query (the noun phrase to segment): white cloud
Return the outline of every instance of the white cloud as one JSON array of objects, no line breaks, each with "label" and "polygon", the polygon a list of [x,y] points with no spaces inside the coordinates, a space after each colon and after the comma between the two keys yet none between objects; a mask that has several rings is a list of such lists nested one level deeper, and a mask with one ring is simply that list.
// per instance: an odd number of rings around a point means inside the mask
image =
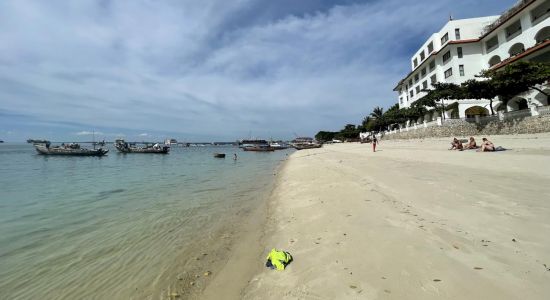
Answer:
[{"label": "white cloud", "polygon": [[137,136],[144,137],[149,136],[149,134],[147,133],[142,133]]},{"label": "white cloud", "polygon": [[431,33],[444,24],[451,9],[456,18],[485,15],[503,10],[515,0],[480,1],[475,0],[455,1],[450,0],[405,2],[397,0],[365,1],[353,5],[339,6],[323,1],[322,7],[310,2],[242,0],[238,1],[79,1],[12,1],[0,1],[0,107],[14,114],[23,114],[46,121],[80,126],[85,129],[99,124],[107,129],[158,132],[180,132],[182,136],[194,134],[231,139],[242,137],[252,131],[254,135],[291,137],[294,131],[301,135],[312,134],[321,129],[335,129],[349,122],[357,123],[376,105],[389,105],[395,102],[394,85],[408,70],[408,56]]},{"label": "white cloud", "polygon": [[101,132],[84,131],[81,131],[76,133],[74,134],[80,136],[95,135],[105,135]]}]

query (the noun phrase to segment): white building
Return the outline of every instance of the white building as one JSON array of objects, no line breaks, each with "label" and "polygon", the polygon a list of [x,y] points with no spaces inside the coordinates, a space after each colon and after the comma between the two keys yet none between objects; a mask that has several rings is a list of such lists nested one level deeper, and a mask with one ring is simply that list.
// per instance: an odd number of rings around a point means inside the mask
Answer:
[{"label": "white building", "polygon": [[[472,79],[483,70],[492,68],[497,69],[515,61],[522,60],[545,62],[550,62],[550,10],[550,0],[524,0],[519,2],[501,16],[494,16],[457,20],[450,20],[439,32],[433,33],[411,59],[411,72],[397,84],[394,90],[399,93],[399,108],[409,107],[414,102],[426,94],[421,90],[431,88],[431,83],[442,82],[459,84],[467,80]],[[535,91],[531,91],[516,96],[505,105],[497,101],[493,101],[493,110],[498,111],[510,111],[526,109],[530,106],[538,106],[549,105],[547,96],[543,93]],[[472,100],[459,100],[457,109],[445,112],[447,117],[471,117],[475,115],[486,115],[490,114],[489,100]],[[436,119],[438,115],[429,113],[424,118],[429,121]],[[547,84],[541,88],[548,94],[550,90]],[[452,99],[446,105],[457,101]]]}]

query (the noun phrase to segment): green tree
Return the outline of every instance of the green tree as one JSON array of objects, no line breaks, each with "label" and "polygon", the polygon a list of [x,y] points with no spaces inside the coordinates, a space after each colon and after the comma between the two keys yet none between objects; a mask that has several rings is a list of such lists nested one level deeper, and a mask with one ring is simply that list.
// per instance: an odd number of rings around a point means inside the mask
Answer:
[{"label": "green tree", "polygon": [[[429,90],[423,90],[428,93],[418,100],[413,103],[413,107],[432,107],[436,108],[439,112],[445,112],[445,100],[456,99],[466,99],[466,93],[463,87],[453,83],[432,83],[433,89]],[[445,120],[445,114],[443,113],[443,117]]]},{"label": "green tree", "polygon": [[334,138],[338,132],[323,131],[319,131],[315,136],[315,138],[316,140],[324,142],[333,140]]},{"label": "green tree", "polygon": [[497,96],[497,92],[491,80],[480,80],[470,79],[461,84],[464,89],[466,94],[466,98],[471,99],[475,99],[479,100],[484,99],[488,99],[490,102],[491,115],[494,115],[493,104],[493,99]]},{"label": "green tree", "polygon": [[535,86],[550,80],[550,63],[522,62],[517,62],[515,63],[506,65],[504,68],[495,70],[483,70],[478,77],[487,78],[497,94],[504,103],[508,102],[513,97],[530,89],[536,90],[542,93],[548,97],[549,95],[537,87]]}]

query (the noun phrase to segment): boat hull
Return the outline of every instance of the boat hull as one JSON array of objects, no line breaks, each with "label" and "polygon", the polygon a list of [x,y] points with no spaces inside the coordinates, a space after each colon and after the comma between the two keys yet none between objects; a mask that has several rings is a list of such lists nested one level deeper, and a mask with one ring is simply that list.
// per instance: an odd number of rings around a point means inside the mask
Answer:
[{"label": "boat hull", "polygon": [[293,147],[297,150],[311,149],[320,148],[322,147],[322,144],[315,144],[307,145],[303,144],[305,145],[293,145]]},{"label": "boat hull", "polygon": [[101,148],[97,149],[78,149],[52,148],[48,148],[44,146],[40,145],[35,145],[36,151],[37,149],[38,154],[43,155],[69,156],[103,156],[107,154],[109,150]]}]

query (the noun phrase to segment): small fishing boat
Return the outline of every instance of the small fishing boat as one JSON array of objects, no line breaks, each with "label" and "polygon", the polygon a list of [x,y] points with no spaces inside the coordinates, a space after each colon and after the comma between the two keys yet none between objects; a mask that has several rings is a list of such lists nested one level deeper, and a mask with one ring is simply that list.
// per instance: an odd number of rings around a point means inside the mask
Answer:
[{"label": "small fishing boat", "polygon": [[269,144],[269,146],[275,150],[283,150],[288,148],[288,145],[286,143],[280,142],[271,141]]},{"label": "small fishing boat", "polygon": [[299,150],[308,149],[321,148],[322,146],[323,145],[312,138],[308,137],[299,137],[294,140],[293,140],[291,144],[295,149]]},{"label": "small fishing boat", "polygon": [[225,158],[226,154],[224,153],[214,153],[214,157],[217,158]]},{"label": "small fishing boat", "polygon": [[49,142],[48,140],[33,139],[29,139],[28,138],[27,143],[34,144],[45,144]]},{"label": "small fishing boat", "polygon": [[243,150],[246,151],[267,152],[271,152],[276,150],[268,145],[255,145],[253,146],[243,147]]},{"label": "small fishing boat", "polygon": [[151,146],[146,145],[145,147],[139,147],[134,144],[136,143],[128,143],[121,139],[117,139],[115,142],[115,148],[121,153],[131,153],[164,154],[168,154],[170,150],[170,146],[162,146],[157,143]]},{"label": "small fishing boat", "polygon": [[51,146],[49,141],[48,143],[34,144],[35,148],[39,154],[44,155],[52,155],[75,156],[102,156],[106,154],[109,150],[104,148],[92,149],[81,148],[81,147],[78,143],[63,144],[60,146]]}]

